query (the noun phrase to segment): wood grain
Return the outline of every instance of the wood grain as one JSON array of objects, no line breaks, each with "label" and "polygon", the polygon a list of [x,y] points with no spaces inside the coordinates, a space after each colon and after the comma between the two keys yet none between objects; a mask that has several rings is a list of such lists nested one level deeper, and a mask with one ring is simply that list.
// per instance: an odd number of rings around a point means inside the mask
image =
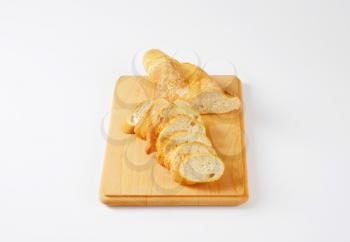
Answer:
[{"label": "wood grain", "polygon": [[[141,101],[153,97],[155,86],[142,76],[122,76],[117,82],[115,88],[108,132],[106,134],[106,148],[100,190],[100,198],[103,203],[112,206],[186,205],[238,205],[248,200],[248,193],[244,133],[243,110],[226,114],[202,115],[207,130],[207,134],[211,140],[218,154],[225,164],[225,171],[223,176],[218,182],[188,186],[179,185],[171,179],[169,172],[155,161],[154,155],[145,155],[145,142],[132,135],[123,134],[120,129],[122,123],[125,119],[127,114]],[[242,100],[240,80],[234,76],[212,76],[227,92],[239,96]]]}]

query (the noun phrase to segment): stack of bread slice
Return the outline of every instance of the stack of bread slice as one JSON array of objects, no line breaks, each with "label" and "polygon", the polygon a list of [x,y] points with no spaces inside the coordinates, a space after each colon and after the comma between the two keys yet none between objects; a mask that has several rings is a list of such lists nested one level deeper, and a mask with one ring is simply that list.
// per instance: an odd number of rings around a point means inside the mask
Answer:
[{"label": "stack of bread slice", "polygon": [[217,155],[210,141],[206,135],[206,130],[200,114],[195,110],[186,102],[182,100],[178,100],[171,102],[163,98],[159,98],[151,101],[146,101],[139,104],[131,115],[127,119],[123,127],[123,131],[127,133],[135,133],[138,137],[147,141],[146,153],[156,152],[156,157],[158,162],[165,167],[170,170],[171,175],[175,181],[184,184],[189,184],[209,182],[217,180],[222,176],[224,169],[224,164]]}]

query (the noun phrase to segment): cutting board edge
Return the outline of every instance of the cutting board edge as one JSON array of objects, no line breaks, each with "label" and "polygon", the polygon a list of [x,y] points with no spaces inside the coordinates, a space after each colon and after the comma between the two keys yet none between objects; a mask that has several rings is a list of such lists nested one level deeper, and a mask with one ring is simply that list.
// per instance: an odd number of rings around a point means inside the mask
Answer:
[{"label": "cutting board edge", "polygon": [[241,196],[232,196],[228,195],[218,196],[213,195],[207,196],[175,196],[177,195],[169,196],[131,196],[122,195],[118,196],[106,196],[101,190],[100,195],[100,201],[108,206],[235,206],[240,205],[248,201],[250,195],[246,194],[242,194]]}]

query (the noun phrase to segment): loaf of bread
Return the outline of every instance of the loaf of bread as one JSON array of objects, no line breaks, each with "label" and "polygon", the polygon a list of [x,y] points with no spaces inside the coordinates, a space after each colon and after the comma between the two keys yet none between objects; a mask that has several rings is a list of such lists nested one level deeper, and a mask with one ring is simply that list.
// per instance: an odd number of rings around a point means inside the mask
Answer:
[{"label": "loaf of bread", "polygon": [[[160,164],[170,170],[171,174],[175,181],[184,184],[189,184],[209,182],[217,180],[222,176],[224,169],[224,164],[217,155],[209,139],[206,135],[206,130],[203,122],[198,112],[191,108],[189,104],[182,100],[170,102],[162,98],[154,100],[147,104],[145,102],[137,107],[134,112],[128,119],[130,124],[134,125],[134,132],[140,138],[146,140],[148,145],[146,151],[148,153],[155,151],[157,160]],[[131,122],[130,117],[135,117]],[[131,133],[129,128],[127,133]]]},{"label": "loaf of bread", "polygon": [[225,113],[240,109],[241,103],[239,98],[225,93],[218,84],[203,70],[197,66],[189,63],[181,63],[158,50],[152,49],[145,53],[143,63],[148,75],[148,80],[157,85],[154,99],[141,102],[127,118],[122,127],[123,133],[134,134],[147,142],[145,153],[156,152],[156,158],[159,163],[170,171],[172,178],[177,182],[183,184],[190,184],[210,182],[220,179],[224,171],[224,164],[217,154],[206,134],[206,129],[200,114]]},{"label": "loaf of bread", "polygon": [[238,97],[231,96],[225,93],[216,82],[208,74],[198,67],[189,63],[180,63],[159,50],[153,49],[145,53],[143,60],[143,62],[145,69],[148,74],[148,79],[152,82],[157,84],[157,97],[162,97],[170,101],[173,101],[177,99],[182,99],[188,102],[191,106],[202,114],[213,113],[225,113],[236,110],[240,108],[240,101]]}]

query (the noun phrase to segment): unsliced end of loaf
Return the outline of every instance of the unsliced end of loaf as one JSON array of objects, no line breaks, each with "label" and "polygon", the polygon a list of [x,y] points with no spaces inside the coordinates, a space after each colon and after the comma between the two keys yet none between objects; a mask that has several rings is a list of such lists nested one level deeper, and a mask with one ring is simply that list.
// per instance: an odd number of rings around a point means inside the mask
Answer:
[{"label": "unsliced end of loaf", "polygon": [[239,98],[230,96],[223,93],[217,92],[208,92],[199,95],[191,102],[192,106],[200,113],[202,114],[217,113],[227,113],[232,111],[239,110],[241,106],[241,102]]}]

